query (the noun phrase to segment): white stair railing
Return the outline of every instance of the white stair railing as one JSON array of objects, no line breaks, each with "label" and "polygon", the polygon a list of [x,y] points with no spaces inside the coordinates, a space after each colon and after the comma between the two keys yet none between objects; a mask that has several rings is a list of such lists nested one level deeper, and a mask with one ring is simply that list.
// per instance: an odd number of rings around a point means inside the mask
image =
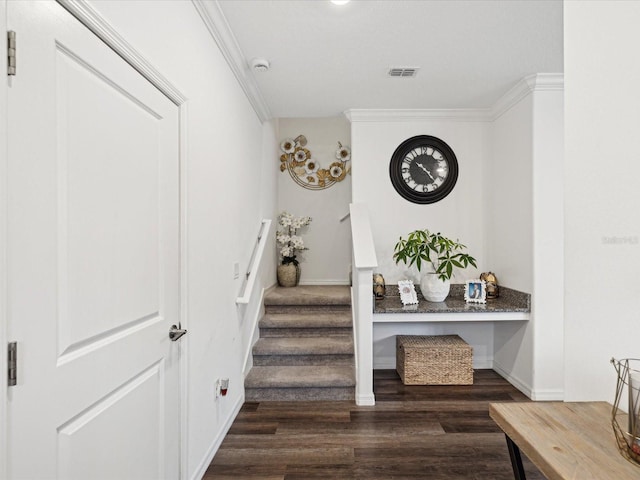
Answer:
[{"label": "white stair railing", "polygon": [[353,203],[350,207],[350,212],[352,236],[352,278],[353,320],[356,361],[356,405],[375,405],[375,399],[373,391],[373,271],[378,265],[370,224],[368,210],[366,205]]},{"label": "white stair railing", "polygon": [[236,304],[248,304],[250,300],[266,245],[271,224],[271,219],[264,219],[261,223],[256,242],[253,249],[251,258],[248,265],[248,269],[243,282],[243,286],[241,290],[241,295],[237,297]]}]

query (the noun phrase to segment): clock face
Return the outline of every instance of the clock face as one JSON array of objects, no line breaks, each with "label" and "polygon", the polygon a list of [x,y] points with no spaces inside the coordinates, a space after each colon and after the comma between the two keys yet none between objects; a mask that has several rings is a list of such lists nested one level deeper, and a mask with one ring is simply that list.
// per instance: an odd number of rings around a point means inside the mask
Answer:
[{"label": "clock face", "polygon": [[390,179],[397,192],[406,199],[414,203],[425,204],[437,202],[449,194],[452,190],[457,180],[458,168],[457,160],[451,148],[443,141],[435,137],[422,135],[405,140],[395,151],[390,161]]}]

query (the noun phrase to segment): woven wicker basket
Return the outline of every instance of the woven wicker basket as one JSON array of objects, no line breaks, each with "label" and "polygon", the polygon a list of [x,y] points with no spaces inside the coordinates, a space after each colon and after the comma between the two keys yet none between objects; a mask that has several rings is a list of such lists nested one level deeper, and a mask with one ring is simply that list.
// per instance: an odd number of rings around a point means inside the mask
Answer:
[{"label": "woven wicker basket", "polygon": [[457,335],[445,335],[443,336],[396,336],[396,368],[402,380],[405,385],[473,385],[472,348]]}]

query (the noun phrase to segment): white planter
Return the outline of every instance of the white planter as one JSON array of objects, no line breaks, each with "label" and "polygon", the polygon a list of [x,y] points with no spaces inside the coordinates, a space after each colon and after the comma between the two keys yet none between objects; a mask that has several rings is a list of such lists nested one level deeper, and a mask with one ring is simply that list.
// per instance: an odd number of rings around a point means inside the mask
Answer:
[{"label": "white planter", "polygon": [[434,273],[427,273],[422,276],[420,283],[420,289],[424,298],[428,301],[433,302],[441,302],[445,300],[450,291],[450,280],[442,280]]}]

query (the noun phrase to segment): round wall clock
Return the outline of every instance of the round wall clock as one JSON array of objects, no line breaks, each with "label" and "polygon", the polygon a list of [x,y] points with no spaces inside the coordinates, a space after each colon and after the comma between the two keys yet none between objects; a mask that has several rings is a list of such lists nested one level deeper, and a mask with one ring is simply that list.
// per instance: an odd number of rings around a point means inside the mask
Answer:
[{"label": "round wall clock", "polygon": [[391,158],[389,169],[390,180],[396,191],[403,197],[411,202],[419,204],[429,204],[442,200],[452,191],[456,183],[458,175],[458,162],[453,150],[442,140],[432,136],[424,135],[418,135],[410,138],[401,143],[396,149]]}]

